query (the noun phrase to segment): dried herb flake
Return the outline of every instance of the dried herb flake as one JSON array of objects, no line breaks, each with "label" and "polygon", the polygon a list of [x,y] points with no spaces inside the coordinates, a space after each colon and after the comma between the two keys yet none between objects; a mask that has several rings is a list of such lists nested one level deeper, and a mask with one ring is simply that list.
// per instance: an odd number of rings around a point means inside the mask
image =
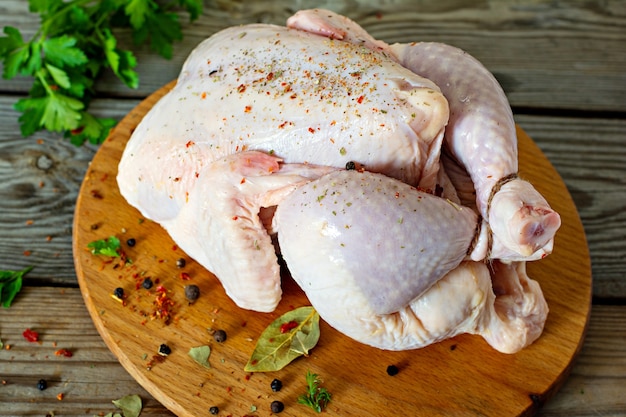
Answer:
[{"label": "dried herb flake", "polygon": [[117,400],[112,401],[115,406],[121,410],[124,417],[138,417],[142,410],[142,401],[139,395],[134,394],[125,396]]},{"label": "dried herb flake", "polygon": [[210,365],[208,361],[211,351],[210,347],[206,345],[200,346],[191,348],[188,353],[191,358],[199,364],[206,368],[210,368]]}]

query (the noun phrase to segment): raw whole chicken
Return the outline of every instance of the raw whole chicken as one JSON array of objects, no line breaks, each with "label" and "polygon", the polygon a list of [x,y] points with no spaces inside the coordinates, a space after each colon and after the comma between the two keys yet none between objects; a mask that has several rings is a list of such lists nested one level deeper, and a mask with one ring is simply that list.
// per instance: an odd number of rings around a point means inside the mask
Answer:
[{"label": "raw whole chicken", "polygon": [[[481,334],[494,348],[511,354],[528,345],[541,334],[548,310],[538,284],[526,276],[525,261],[548,255],[561,220],[529,183],[517,179],[517,152],[514,126],[506,98],[486,69],[465,54],[459,56],[454,50],[422,44],[387,45],[347,18],[325,10],[305,10],[288,19],[287,27],[258,24],[228,28],[203,41],[189,56],[174,87],[146,115],[132,135],[120,161],[117,179],[122,196],[145,216],[161,224],[183,250],[216,275],[233,301],[240,307],[263,312],[273,311],[281,298],[280,274],[271,234],[275,234],[291,274],[326,321],[352,338],[385,349],[414,349],[463,332]],[[442,53],[443,65],[433,65],[433,56]]]}]

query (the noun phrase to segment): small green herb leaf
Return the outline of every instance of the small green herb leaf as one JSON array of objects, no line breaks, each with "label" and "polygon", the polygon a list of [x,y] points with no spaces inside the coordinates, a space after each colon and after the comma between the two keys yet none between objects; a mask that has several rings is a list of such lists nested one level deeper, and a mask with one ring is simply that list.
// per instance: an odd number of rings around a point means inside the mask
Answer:
[{"label": "small green herb leaf", "polygon": [[201,365],[206,368],[210,368],[210,365],[208,361],[211,351],[210,346],[202,346],[194,347],[189,350],[189,354],[193,360]]},{"label": "small green herb leaf", "polygon": [[306,393],[298,397],[298,403],[305,405],[319,413],[323,411],[331,399],[331,394],[324,388],[319,386],[320,382],[318,375],[307,371],[306,377],[307,387]]},{"label": "small green herb leaf", "polygon": [[124,417],[137,417],[140,415],[142,408],[142,401],[139,395],[134,394],[125,396],[117,400],[112,400],[113,404],[121,410]]},{"label": "small green herb leaf", "polygon": [[20,271],[4,270],[0,270],[0,304],[5,308],[9,308],[15,297],[20,292],[24,275],[28,273],[34,267],[30,266]]},{"label": "small green herb leaf", "polygon": [[87,247],[89,248],[94,255],[103,255],[112,257],[116,257],[120,256],[119,249],[120,251],[120,240],[115,236],[111,236],[110,238],[98,240],[88,243]]},{"label": "small green herb leaf", "polygon": [[317,344],[320,335],[319,322],[319,315],[313,307],[308,306],[295,309],[284,314],[271,323],[262,333],[249,360],[244,369],[249,372],[264,372],[280,370],[295,359],[303,355],[308,355],[309,351]]}]

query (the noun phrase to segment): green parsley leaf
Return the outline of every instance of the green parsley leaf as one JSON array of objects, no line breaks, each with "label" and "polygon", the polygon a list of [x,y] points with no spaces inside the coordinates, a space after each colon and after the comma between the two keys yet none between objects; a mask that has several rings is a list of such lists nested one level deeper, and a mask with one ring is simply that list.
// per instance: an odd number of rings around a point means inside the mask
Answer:
[{"label": "green parsley leaf", "polygon": [[307,371],[306,377],[307,387],[306,393],[298,397],[298,403],[305,405],[309,407],[318,413],[321,413],[330,401],[332,396],[325,388],[319,386],[320,382],[318,375]]},{"label": "green parsley leaf", "polygon": [[9,308],[15,297],[20,292],[24,275],[28,273],[34,267],[30,266],[20,271],[4,270],[0,270],[0,304],[5,308]]},{"label": "green parsley leaf", "polygon": [[121,245],[120,244],[120,240],[115,236],[111,236],[110,238],[98,240],[88,243],[87,247],[89,248],[94,255],[101,255],[113,257],[117,257],[120,256],[119,250]]},{"label": "green parsley leaf", "polygon": [[0,59],[3,78],[11,79],[19,75],[33,78],[33,84],[28,97],[20,99],[15,105],[16,110],[22,113],[19,119],[22,136],[29,136],[42,129],[62,133],[78,146],[84,142],[101,143],[106,137],[111,127],[108,119],[100,119],[88,113],[88,107],[95,94],[93,87],[97,78],[108,68],[128,87],[135,89],[140,81],[135,69],[137,61],[132,51],[120,49],[112,28],[128,28],[132,30],[132,38],[139,44],[149,40],[152,49],[168,59],[173,53],[172,43],[183,38],[178,13],[181,9],[188,11],[190,22],[202,14],[203,0],[174,0],[167,2],[152,0],[29,0],[29,10],[40,17],[40,27],[31,39],[25,40],[21,32],[14,27],[6,26],[3,30],[5,36],[0,36]]},{"label": "green parsley leaf", "polygon": [[63,35],[58,37],[48,39],[43,42],[42,46],[46,59],[46,61],[60,67],[66,66],[73,67],[84,64],[88,61],[88,59],[84,52],[75,46],[77,42],[76,38],[67,35]]}]

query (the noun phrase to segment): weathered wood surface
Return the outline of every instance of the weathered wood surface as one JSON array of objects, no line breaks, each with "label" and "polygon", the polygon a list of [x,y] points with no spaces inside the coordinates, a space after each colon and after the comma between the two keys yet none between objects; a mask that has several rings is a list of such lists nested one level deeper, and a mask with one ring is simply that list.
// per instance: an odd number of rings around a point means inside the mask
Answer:
[{"label": "weathered wood surface", "polygon": [[[224,26],[255,21],[281,23],[296,7],[328,7],[356,19],[375,36],[388,41],[436,40],[462,47],[480,59],[499,78],[515,110],[516,120],[543,150],[562,177],[575,201],[586,232],[592,261],[594,299],[587,339],[572,374],[560,392],[541,409],[540,416],[626,416],[626,181],[626,3],[621,1],[463,1],[400,1],[383,3],[371,1],[303,2],[245,2],[220,0],[207,1],[203,18],[185,29],[185,40],[176,47],[173,61],[166,61],[143,49],[138,52],[141,87],[131,92],[107,75],[99,84],[99,97],[92,105],[98,114],[121,118],[144,97],[175,77],[185,56],[200,40]],[[140,393],[147,403],[142,415],[172,415],[140,388],[114,359],[95,330],[78,291],[71,248],[72,219],[78,190],[96,147],[76,148],[57,136],[44,132],[29,138],[21,138],[13,103],[30,88],[30,79],[0,80],[0,269],[20,269],[30,264],[36,267],[27,277],[25,289],[11,309],[0,311],[0,339],[13,348],[0,351],[0,397],[0,415],[91,415],[115,410],[109,401],[131,393]],[[0,25],[18,26],[27,35],[35,32],[39,19],[27,13],[27,2],[20,0],[0,0]],[[39,328],[44,336],[41,344],[28,344],[20,335],[26,327]],[[58,346],[76,348],[74,358],[54,357],[53,340]],[[43,393],[34,387],[42,375],[55,383]],[[63,391],[68,395],[63,401],[56,400],[56,394]]]},{"label": "weathered wood surface", "polygon": [[[129,394],[140,394],[145,404],[142,416],[172,416],[165,407],[154,401],[129,375],[110,352],[97,332],[88,314],[79,290],[74,288],[29,287],[23,290],[19,300],[11,309],[2,312],[0,327],[3,342],[12,348],[3,351],[0,357],[0,416],[43,416],[53,411],[56,416],[93,415],[115,411],[110,401]],[[549,417],[604,416],[624,416],[626,407],[626,359],[624,352],[626,340],[626,310],[621,306],[597,305],[592,310],[589,328],[585,343],[570,376],[558,394],[542,408],[538,416]],[[21,334],[26,327],[41,331],[41,343],[28,343]],[[62,348],[70,349],[75,353],[72,358],[55,356],[53,352]],[[41,377],[49,380],[49,389],[40,392],[35,386]],[[62,402],[56,398],[59,393],[66,394]],[[259,409],[266,404],[262,398],[258,403]],[[206,398],[207,408],[212,401]],[[265,412],[258,415],[269,415]]]}]

